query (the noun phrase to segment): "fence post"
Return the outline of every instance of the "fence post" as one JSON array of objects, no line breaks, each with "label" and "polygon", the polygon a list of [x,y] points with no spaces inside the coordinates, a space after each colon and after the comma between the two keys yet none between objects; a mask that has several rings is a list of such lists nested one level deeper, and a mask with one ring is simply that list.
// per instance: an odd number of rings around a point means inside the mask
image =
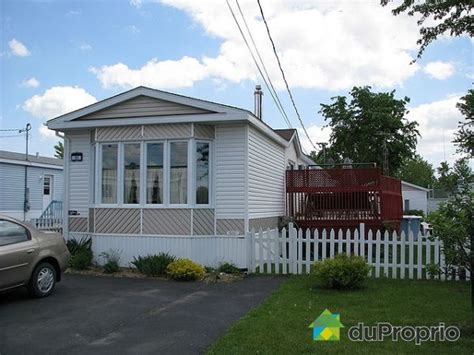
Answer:
[{"label": "fence post", "polygon": [[290,273],[295,274],[297,273],[297,269],[296,264],[297,260],[297,242],[296,240],[297,236],[297,232],[296,227],[295,229],[291,223],[291,227],[289,231],[290,240],[289,243],[289,255],[290,269]]},{"label": "fence post", "polygon": [[359,232],[360,248],[359,255],[362,255],[360,256],[365,257],[365,242],[366,240],[365,235],[366,237],[365,230],[365,223],[360,223],[359,228]]}]

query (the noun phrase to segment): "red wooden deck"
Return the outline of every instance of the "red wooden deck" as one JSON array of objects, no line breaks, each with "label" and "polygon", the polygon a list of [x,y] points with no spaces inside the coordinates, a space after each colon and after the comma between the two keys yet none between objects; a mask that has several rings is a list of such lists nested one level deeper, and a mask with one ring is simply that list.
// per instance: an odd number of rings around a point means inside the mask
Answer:
[{"label": "red wooden deck", "polygon": [[382,175],[380,168],[340,168],[295,170],[287,170],[286,177],[287,216],[292,217],[298,226],[304,228],[354,228],[363,222],[370,228],[382,228],[388,225],[398,230],[402,215],[401,180]]}]

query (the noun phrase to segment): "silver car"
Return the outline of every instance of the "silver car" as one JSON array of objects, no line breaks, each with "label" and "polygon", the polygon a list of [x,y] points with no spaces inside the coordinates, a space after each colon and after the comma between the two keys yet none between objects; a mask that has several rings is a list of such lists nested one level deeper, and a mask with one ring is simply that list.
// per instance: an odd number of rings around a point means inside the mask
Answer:
[{"label": "silver car", "polygon": [[34,297],[44,297],[49,295],[53,292],[56,282],[60,282],[62,272],[66,269],[70,255],[64,239],[60,233],[52,232],[43,232],[38,230],[27,224],[6,216],[0,215],[0,291],[22,286],[26,286],[30,294]]}]

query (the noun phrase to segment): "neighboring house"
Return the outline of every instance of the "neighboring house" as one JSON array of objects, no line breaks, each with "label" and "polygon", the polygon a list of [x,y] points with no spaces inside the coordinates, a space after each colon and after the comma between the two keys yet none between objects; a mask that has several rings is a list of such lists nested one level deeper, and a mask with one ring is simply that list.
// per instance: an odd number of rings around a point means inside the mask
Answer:
[{"label": "neighboring house", "polygon": [[430,190],[426,188],[417,185],[402,181],[402,191],[403,207],[403,211],[414,210],[422,210],[426,216],[428,212],[428,193]]},{"label": "neighboring house", "polygon": [[[38,218],[53,200],[63,201],[63,161],[59,159],[40,156],[28,155],[28,160],[24,154],[6,151],[0,151],[0,214],[4,214],[22,220],[29,220],[33,218]],[[25,175],[27,183],[25,185]],[[27,200],[25,204],[25,196]]]},{"label": "neighboring house", "polygon": [[[303,154],[297,132],[293,130],[274,130],[260,118],[247,110],[143,87],[139,87],[49,121],[47,127],[65,135],[65,181],[66,185],[65,208],[69,216],[69,223],[65,223],[64,230],[67,237],[93,236],[96,252],[116,247],[122,251],[122,263],[127,263],[133,256],[164,251],[193,258],[199,262],[209,264],[230,261],[244,267],[246,263],[245,234],[253,228],[276,228],[280,217],[285,215],[285,171],[287,167],[305,167],[313,161]],[[261,112],[261,90],[255,92],[256,112]]]}]

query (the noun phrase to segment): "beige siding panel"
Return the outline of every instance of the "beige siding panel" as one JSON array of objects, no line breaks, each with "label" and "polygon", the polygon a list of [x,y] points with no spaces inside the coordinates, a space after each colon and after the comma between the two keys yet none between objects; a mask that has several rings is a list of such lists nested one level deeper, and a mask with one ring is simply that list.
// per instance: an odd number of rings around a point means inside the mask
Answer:
[{"label": "beige siding panel", "polygon": [[253,230],[257,231],[261,229],[264,230],[269,229],[273,229],[278,227],[278,223],[279,219],[278,217],[267,217],[263,218],[251,219],[249,221],[249,230],[255,229]]},{"label": "beige siding panel", "polygon": [[212,112],[191,106],[179,104],[172,102],[144,96],[139,96],[137,97],[126,101],[88,115],[80,118],[81,120],[96,119],[121,118],[153,116],[174,115],[205,114]]},{"label": "beige siding panel", "polygon": [[214,209],[193,209],[193,235],[214,235]]},{"label": "beige siding panel", "polygon": [[217,219],[216,224],[216,229],[217,235],[243,235],[244,233],[245,226],[244,219]]},{"label": "beige siding panel", "polygon": [[143,209],[143,234],[154,235],[191,235],[191,209]]},{"label": "beige siding panel", "polygon": [[92,147],[90,141],[90,131],[81,131],[79,132],[75,132],[67,133],[66,136],[69,140],[70,145],[69,149],[69,153],[80,152],[83,156],[82,162],[69,162],[69,170],[68,174],[69,182],[69,191],[65,192],[69,194],[69,203],[68,210],[77,211],[80,216],[87,217],[89,208],[89,194],[91,190],[90,181],[90,163]]},{"label": "beige siding panel", "polygon": [[248,208],[249,218],[277,217],[285,214],[285,171],[286,167],[285,156],[285,149],[275,143],[267,137],[252,127],[249,127],[249,131],[248,190]]},{"label": "beige siding panel", "polygon": [[213,139],[215,136],[215,131],[214,126],[210,125],[206,125],[196,124],[194,126],[194,136],[197,138],[204,138]]},{"label": "beige siding panel", "polygon": [[216,218],[222,219],[231,218],[245,218],[245,197],[246,193],[245,189],[246,145],[246,125],[243,124],[239,125],[216,125],[214,146],[215,154],[215,196]]},{"label": "beige siding panel", "polygon": [[96,211],[95,232],[104,234],[108,233],[115,234],[140,234],[140,209],[98,208]]},{"label": "beige siding panel", "polygon": [[184,123],[182,124],[173,124],[151,125],[144,125],[144,138],[150,139],[158,139],[181,138],[188,138],[192,136],[191,128],[191,124]]},{"label": "beige siding panel", "polygon": [[97,128],[97,141],[114,141],[132,139],[137,139],[141,138],[142,128],[141,126],[127,126],[123,127],[115,127]]},{"label": "beige siding panel", "polygon": [[88,218],[80,217],[69,217],[68,231],[73,232],[87,232],[88,230]]}]

